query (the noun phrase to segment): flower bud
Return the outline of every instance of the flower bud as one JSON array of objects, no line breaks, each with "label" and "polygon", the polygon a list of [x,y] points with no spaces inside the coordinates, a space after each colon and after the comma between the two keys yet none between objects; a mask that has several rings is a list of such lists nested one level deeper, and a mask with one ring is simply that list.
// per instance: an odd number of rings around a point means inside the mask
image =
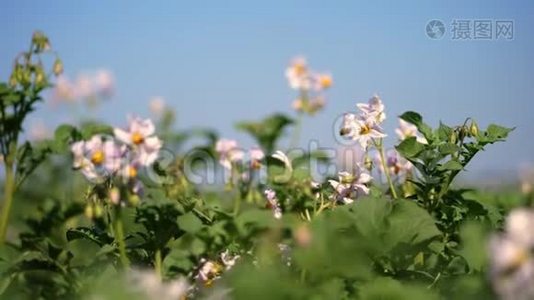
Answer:
[{"label": "flower bud", "polygon": [[97,218],[99,218],[103,216],[103,208],[102,206],[97,204],[98,205],[95,205],[93,209],[94,213],[94,217]]},{"label": "flower bud", "polygon": [[62,74],[64,70],[62,61],[60,60],[62,59],[57,58],[54,63],[53,68],[53,73],[57,76],[61,75]]},{"label": "flower bud", "polygon": [[470,127],[470,134],[475,137],[479,136],[478,135],[478,127],[475,121],[472,121]]},{"label": "flower bud", "polygon": [[307,225],[308,224],[300,224],[296,229],[294,233],[294,237],[298,245],[302,247],[305,247],[310,245],[312,238],[312,233],[310,229]]},{"label": "flower bud", "polygon": [[364,165],[367,170],[371,171],[373,167],[373,160],[367,155],[366,154],[364,161]]},{"label": "flower bud", "polygon": [[457,140],[457,135],[455,131],[453,131],[449,137],[449,142],[453,144],[455,144]]},{"label": "flower bud", "polygon": [[130,197],[128,199],[129,204],[132,206],[136,206],[138,205],[140,201],[140,197],[138,195],[134,194],[132,195],[130,195]]},{"label": "flower bud", "polygon": [[36,70],[35,77],[35,81],[36,85],[40,86],[44,84],[46,81],[46,77],[43,71],[40,68]]},{"label": "flower bud", "polygon": [[12,87],[16,87],[16,86],[18,83],[18,81],[15,75],[16,74],[12,74],[10,77],[9,81],[9,85]]},{"label": "flower bud", "polygon": [[93,219],[94,215],[94,212],[92,204],[87,204],[84,211],[85,216],[89,219]]},{"label": "flower bud", "polygon": [[38,31],[35,31],[32,37],[32,42],[35,46],[35,51],[37,52],[41,52],[49,50],[51,47],[47,36],[45,36],[42,32]]},{"label": "flower bud", "polygon": [[109,198],[111,203],[117,205],[120,203],[120,191],[118,188],[114,187],[115,188],[110,189],[109,194]]}]

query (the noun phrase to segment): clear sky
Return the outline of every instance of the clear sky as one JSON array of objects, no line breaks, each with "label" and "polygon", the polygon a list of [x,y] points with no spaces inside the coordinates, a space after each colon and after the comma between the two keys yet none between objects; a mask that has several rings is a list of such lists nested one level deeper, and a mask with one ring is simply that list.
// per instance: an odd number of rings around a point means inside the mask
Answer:
[{"label": "clear sky", "polygon": [[[0,5],[0,78],[7,79],[14,55],[26,47],[31,34],[36,28],[46,32],[63,59],[67,75],[75,75],[78,71],[106,68],[113,71],[118,86],[115,97],[99,109],[98,116],[114,124],[123,124],[127,113],[148,114],[147,103],[152,96],[162,96],[178,113],[180,127],[200,126],[216,128],[223,135],[250,144],[250,140],[243,134],[236,131],[233,125],[237,120],[256,119],[272,112],[292,113],[290,105],[295,95],[288,87],[283,74],[287,62],[295,55],[304,54],[315,69],[333,73],[335,85],[328,94],[327,108],[316,117],[305,120],[303,139],[316,138],[325,147],[334,145],[332,121],[339,114],[354,109],[355,102],[364,102],[374,93],[379,93],[386,105],[389,118],[385,127],[394,141],[395,116],[406,110],[420,111],[433,126],[440,122],[459,123],[471,115],[482,125],[492,122],[518,127],[508,142],[492,147],[478,158],[470,167],[472,173],[493,173],[499,170],[512,170],[526,162],[534,163],[534,103],[534,1],[522,1],[263,1],[172,1],[166,2],[126,1],[3,1]],[[454,19],[514,20],[514,40],[460,41],[452,39],[451,24]],[[446,31],[442,40],[432,40],[425,35],[425,26],[430,19],[441,19],[445,24]],[[59,123],[54,112],[46,109],[36,115],[52,125]]]}]

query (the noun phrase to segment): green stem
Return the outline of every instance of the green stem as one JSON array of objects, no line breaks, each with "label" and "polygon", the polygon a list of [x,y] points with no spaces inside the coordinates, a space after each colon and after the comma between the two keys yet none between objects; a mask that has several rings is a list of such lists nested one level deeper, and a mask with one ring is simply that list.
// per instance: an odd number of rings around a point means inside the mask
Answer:
[{"label": "green stem", "polygon": [[161,279],[163,278],[162,269],[162,261],[161,250],[158,248],[155,253],[155,271],[158,277]]},{"label": "green stem", "polygon": [[234,197],[234,205],[233,212],[235,216],[237,216],[239,212],[240,208],[241,201],[240,197]]},{"label": "green stem", "polygon": [[126,252],[126,248],[124,234],[124,230],[123,226],[121,208],[120,206],[116,206],[115,208],[114,231],[115,229],[115,238],[118,245],[121,263],[124,269],[128,268],[129,266],[129,261]]},{"label": "green stem", "polygon": [[385,159],[384,150],[382,144],[383,143],[378,143],[374,141],[375,146],[379,152],[381,162],[390,190],[392,195],[394,199],[398,199],[397,194],[390,175],[386,160]]},{"label": "green stem", "polygon": [[0,219],[0,245],[4,244],[6,236],[9,219],[13,198],[14,189],[15,185],[15,181],[13,167],[13,163],[10,158],[6,158],[5,165],[5,176],[4,193],[3,206]]},{"label": "green stem", "polygon": [[293,134],[290,145],[290,149],[298,147],[299,143],[301,128],[302,130],[303,113],[299,112],[297,117]]}]

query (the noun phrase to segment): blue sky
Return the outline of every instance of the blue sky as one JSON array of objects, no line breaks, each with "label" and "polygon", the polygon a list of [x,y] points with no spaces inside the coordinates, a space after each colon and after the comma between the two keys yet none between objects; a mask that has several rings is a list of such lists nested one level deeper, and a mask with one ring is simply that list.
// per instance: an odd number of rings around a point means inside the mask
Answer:
[{"label": "blue sky", "polygon": [[[167,2],[101,1],[2,1],[0,12],[0,39],[0,78],[7,78],[13,57],[27,46],[29,37],[35,28],[45,31],[63,59],[67,75],[75,75],[80,71],[107,68],[113,71],[117,84],[117,92],[114,98],[98,109],[97,116],[116,125],[124,124],[127,112],[148,115],[148,100],[153,96],[162,96],[178,113],[178,127],[198,126],[215,128],[224,136],[241,140],[246,145],[251,143],[245,135],[236,131],[233,124],[239,120],[260,118],[271,112],[292,113],[290,105],[295,95],[287,86],[283,73],[287,62],[296,55],[305,55],[314,69],[329,71],[334,75],[335,85],[328,94],[327,108],[317,116],[304,122],[303,140],[315,138],[325,147],[334,145],[332,122],[338,115],[353,109],[356,102],[366,101],[374,93],[379,93],[386,105],[389,118],[385,127],[394,142],[395,116],[407,110],[417,110],[434,126],[441,120],[447,123],[459,123],[471,116],[484,126],[491,122],[518,127],[508,142],[489,148],[469,168],[473,174],[512,170],[526,162],[534,163],[534,123],[532,119],[534,94],[534,2],[530,1],[377,1],[338,1],[266,1],[262,3],[247,1],[171,1]],[[451,40],[450,23],[455,19],[508,19],[514,21],[514,40],[470,41]],[[442,40],[431,40],[425,34],[426,23],[433,18],[444,21],[447,31]],[[45,108],[34,117],[43,119],[51,126],[62,121],[53,110]]]}]

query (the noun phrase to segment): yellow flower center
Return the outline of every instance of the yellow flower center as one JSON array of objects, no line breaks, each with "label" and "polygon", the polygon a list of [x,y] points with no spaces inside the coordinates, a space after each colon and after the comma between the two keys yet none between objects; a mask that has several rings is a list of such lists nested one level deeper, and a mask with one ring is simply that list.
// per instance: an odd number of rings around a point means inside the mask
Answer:
[{"label": "yellow flower center", "polygon": [[361,126],[359,134],[361,135],[365,135],[370,133],[371,129],[367,124],[363,124],[365,125]]},{"label": "yellow flower center", "polygon": [[136,177],[138,173],[135,167],[129,166],[128,169],[128,175],[131,179],[132,178]]},{"label": "yellow flower center", "polygon": [[98,150],[94,152],[91,157],[91,162],[96,165],[99,165],[103,163],[104,161],[104,153],[102,150]]},{"label": "yellow flower center", "polygon": [[299,76],[304,75],[306,71],[306,67],[305,64],[301,63],[295,63],[293,66],[295,74]]},{"label": "yellow flower center", "polygon": [[324,89],[329,88],[332,84],[333,82],[331,76],[325,75],[321,76],[320,75],[319,82],[320,86]]},{"label": "yellow flower center", "polygon": [[510,264],[510,269],[515,270],[519,268],[521,266],[529,259],[529,255],[527,251],[523,250],[517,252]]},{"label": "yellow flower center", "polygon": [[131,137],[132,142],[136,145],[138,145],[144,142],[144,137],[138,132],[134,132]]}]

